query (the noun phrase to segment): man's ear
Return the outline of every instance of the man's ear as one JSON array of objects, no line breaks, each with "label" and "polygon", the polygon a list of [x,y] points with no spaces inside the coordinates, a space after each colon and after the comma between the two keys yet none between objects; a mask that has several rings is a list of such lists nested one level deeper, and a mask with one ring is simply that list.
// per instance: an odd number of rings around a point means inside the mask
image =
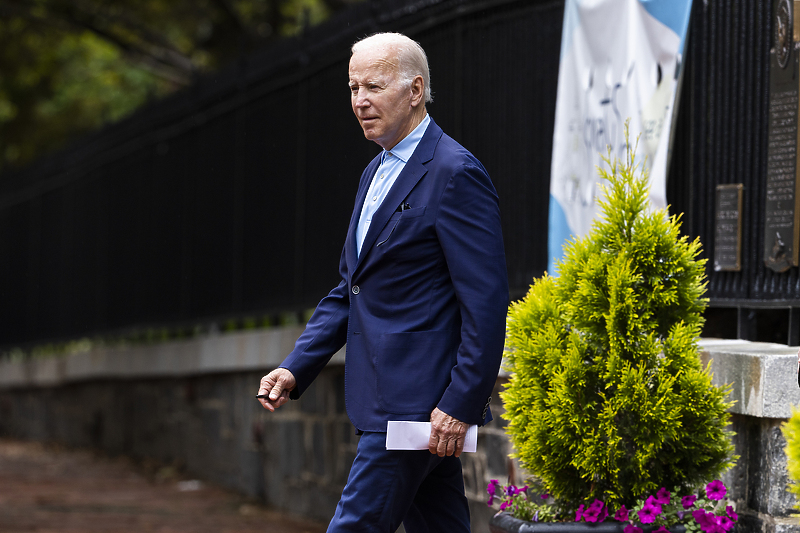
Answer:
[{"label": "man's ear", "polygon": [[411,88],[411,103],[412,107],[416,107],[422,103],[423,105],[425,100],[424,95],[424,81],[422,77],[418,75],[412,80],[410,90]]}]

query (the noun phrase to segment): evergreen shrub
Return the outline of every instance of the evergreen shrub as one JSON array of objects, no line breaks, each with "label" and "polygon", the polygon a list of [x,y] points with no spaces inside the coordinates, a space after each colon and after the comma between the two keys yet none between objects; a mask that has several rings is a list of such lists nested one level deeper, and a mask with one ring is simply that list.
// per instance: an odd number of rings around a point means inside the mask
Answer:
[{"label": "evergreen shrub", "polygon": [[605,157],[609,170],[599,169],[601,177],[608,181],[600,204],[602,214],[587,236],[566,243],[564,259],[557,265],[558,277],[545,275],[535,280],[526,296],[510,306],[507,322],[506,366],[511,378],[502,394],[506,409],[507,429],[520,462],[565,509],[574,509],[597,498],[616,509],[662,487],[688,492],[731,466],[734,459],[728,424],[728,389],[713,386],[710,373],[700,362],[697,342],[703,322],[702,312],[706,306],[704,268],[699,240],[690,241],[679,233],[680,218],[649,206],[647,171],[635,161],[635,151],[626,140],[626,161]]},{"label": "evergreen shrub", "polygon": [[793,493],[797,499],[795,505],[795,509],[800,509],[800,412],[797,408],[793,407],[791,417],[781,428],[787,443],[786,448],[787,464],[788,476],[790,481],[789,486],[789,491]]}]

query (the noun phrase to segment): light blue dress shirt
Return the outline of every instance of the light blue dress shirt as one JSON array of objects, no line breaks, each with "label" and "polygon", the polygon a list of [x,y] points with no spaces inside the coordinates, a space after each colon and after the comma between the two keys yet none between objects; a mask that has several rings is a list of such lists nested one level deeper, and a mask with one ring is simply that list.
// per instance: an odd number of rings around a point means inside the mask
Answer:
[{"label": "light blue dress shirt", "polygon": [[372,220],[373,216],[378,209],[421,140],[430,122],[430,118],[427,114],[421,123],[408,135],[389,151],[384,150],[381,154],[381,162],[371,183],[364,202],[356,232],[357,252],[360,257],[362,245]]}]

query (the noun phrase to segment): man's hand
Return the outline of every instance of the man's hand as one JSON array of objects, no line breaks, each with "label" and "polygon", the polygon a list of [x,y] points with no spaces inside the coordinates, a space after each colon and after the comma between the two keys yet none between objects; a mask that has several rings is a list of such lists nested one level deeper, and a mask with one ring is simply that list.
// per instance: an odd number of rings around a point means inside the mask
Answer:
[{"label": "man's hand", "polygon": [[296,381],[294,376],[289,370],[282,368],[277,368],[262,378],[260,384],[259,395],[264,395],[268,394],[270,398],[259,398],[259,400],[264,407],[272,412],[289,401],[289,392],[296,387]]},{"label": "man's hand", "polygon": [[429,442],[429,450],[432,454],[436,454],[441,457],[453,455],[459,457],[463,449],[468,425],[443,412],[437,406],[431,414],[431,432]]}]

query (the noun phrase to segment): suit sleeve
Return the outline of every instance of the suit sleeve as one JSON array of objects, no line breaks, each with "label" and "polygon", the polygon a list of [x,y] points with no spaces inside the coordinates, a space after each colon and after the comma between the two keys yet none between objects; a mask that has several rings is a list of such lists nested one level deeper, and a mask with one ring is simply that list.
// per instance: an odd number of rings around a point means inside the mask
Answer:
[{"label": "suit sleeve", "polygon": [[293,350],[279,367],[289,369],[295,377],[297,384],[295,389],[290,394],[290,399],[298,399],[323,369],[331,358],[346,342],[349,311],[349,294],[346,278],[346,266],[345,253],[343,249],[340,261],[341,282],[318,304],[304,331],[297,341]]},{"label": "suit sleeve", "polygon": [[505,337],[505,320],[509,301],[507,273],[501,227],[498,197],[486,171],[477,161],[469,161],[455,172],[442,194],[436,225],[436,230],[446,261],[459,306],[462,322],[456,363],[451,372],[451,381],[438,404],[439,409],[463,422],[482,425],[491,419],[488,407],[501,362]]}]

